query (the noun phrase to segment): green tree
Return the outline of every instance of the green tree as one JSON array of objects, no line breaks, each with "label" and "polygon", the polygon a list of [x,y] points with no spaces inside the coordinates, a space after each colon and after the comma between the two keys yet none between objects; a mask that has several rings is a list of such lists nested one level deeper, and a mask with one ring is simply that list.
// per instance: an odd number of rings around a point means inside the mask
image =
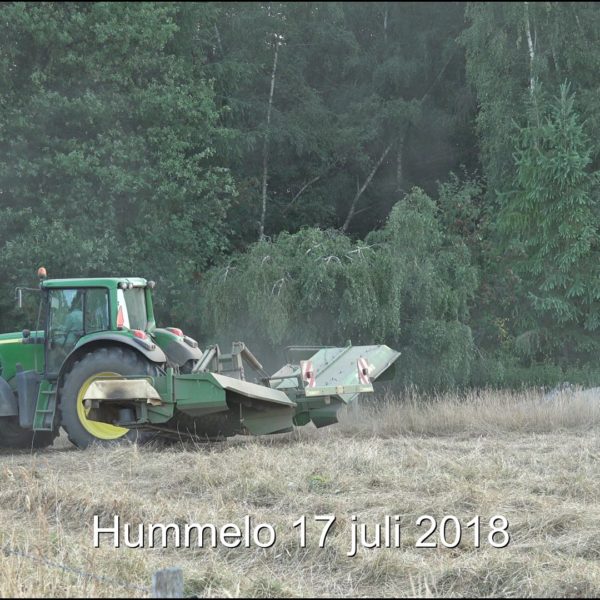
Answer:
[{"label": "green tree", "polygon": [[[373,272],[379,279],[379,303],[377,308],[388,332],[387,341],[403,351],[403,367],[400,371],[400,380],[404,385],[413,384],[427,388],[443,388],[468,385],[474,350],[469,311],[478,283],[477,269],[472,264],[470,251],[459,235],[448,233],[442,225],[443,217],[436,203],[420,189],[416,188],[393,208],[385,227],[381,230],[370,234],[366,240],[368,244],[376,244],[380,247]],[[400,326],[392,330],[390,319],[395,315],[400,321]]]},{"label": "green tree", "polygon": [[[600,129],[597,68],[600,57],[599,49],[600,13],[597,4],[585,2],[503,3],[468,3],[466,13],[467,27],[461,36],[466,52],[467,74],[477,96],[478,108],[476,119],[485,189],[485,201],[482,207],[481,284],[473,314],[477,345],[486,353],[493,354],[502,349],[503,359],[508,355],[525,357],[526,364],[535,359],[555,360],[560,345],[566,355],[574,357],[573,343],[581,348],[586,344],[570,341],[571,334],[577,337],[584,331],[579,325],[559,326],[556,319],[570,318],[579,300],[567,300],[567,306],[556,303],[553,316],[548,303],[552,295],[559,297],[565,293],[539,287],[545,278],[524,272],[523,263],[543,263],[534,246],[524,242],[523,223],[517,214],[520,206],[515,198],[538,194],[538,209],[544,220],[528,222],[529,234],[536,245],[542,238],[550,245],[555,243],[541,225],[561,207],[559,182],[545,181],[546,199],[541,198],[540,177],[549,177],[550,156],[537,156],[546,163],[541,171],[525,169],[525,163],[516,164],[515,152],[523,162],[524,134],[539,138],[550,114],[544,90],[556,90],[567,79],[575,93],[572,110],[585,121],[585,130],[591,164],[586,168],[590,173],[598,168]],[[590,274],[584,261],[575,261],[570,264],[570,276],[587,280]],[[530,139],[530,164],[534,164],[535,147]],[[507,202],[515,217],[507,218]],[[515,123],[523,132],[515,136]],[[558,238],[564,243],[567,237],[561,233]],[[558,247],[548,251],[560,254]],[[511,252],[504,252],[510,241]],[[553,143],[558,146],[561,142],[556,137]],[[561,167],[554,164],[557,175]],[[578,229],[573,223],[571,234]],[[570,216],[564,222],[572,223]]]},{"label": "green tree", "polygon": [[597,352],[599,343],[597,333],[600,323],[600,216],[597,205],[598,186],[600,173],[593,170],[593,145],[585,130],[575,106],[575,98],[563,84],[559,97],[551,100],[542,97],[531,102],[528,126],[518,129],[515,135],[516,152],[515,156],[516,170],[513,190],[504,196],[498,225],[514,258],[512,263],[516,272],[521,278],[521,287],[530,301],[530,309],[520,310],[521,327],[526,330],[517,341],[529,355],[559,355],[571,362],[580,353]]},{"label": "green tree", "polygon": [[460,36],[466,50],[466,62],[468,78],[475,90],[479,109],[476,117],[483,170],[488,188],[488,202],[495,203],[497,194],[511,189],[514,172],[512,126],[514,120],[521,126],[526,125],[529,101],[536,98],[539,89],[555,89],[567,79],[572,82],[572,88],[577,94],[577,109],[585,116],[590,135],[595,144],[600,137],[600,107],[597,100],[600,91],[597,73],[600,56],[600,8],[596,2],[472,2],[467,4],[466,15],[468,26]]},{"label": "green tree", "polygon": [[337,231],[306,228],[294,234],[282,233],[272,242],[264,240],[250,246],[247,253],[236,255],[227,266],[212,269],[206,276],[203,315],[207,339],[219,342],[242,336],[264,355],[270,349],[289,344],[321,344],[342,345],[350,338],[354,344],[387,343],[404,351],[400,381],[427,387],[462,385],[468,383],[472,353],[472,337],[468,322],[468,306],[477,284],[476,270],[470,265],[470,252],[457,236],[447,236],[442,229],[437,205],[421,190],[416,189],[395,206],[384,228],[371,234],[363,241],[354,241]]},{"label": "green tree", "polygon": [[46,264],[51,276],[66,276],[137,273],[158,280],[163,312],[190,324],[189,307],[197,274],[205,269],[227,246],[224,224],[233,189],[231,177],[214,159],[214,148],[220,135],[212,89],[204,74],[202,57],[193,54],[184,38],[192,34],[179,26],[185,7],[172,3],[13,3],[3,5],[0,26],[0,262],[2,273],[2,298],[9,298],[12,285],[30,280],[37,265]]},{"label": "green tree", "polygon": [[231,135],[220,152],[238,182],[240,194],[231,213],[231,225],[239,250],[258,237],[263,196],[267,193],[266,232],[270,235],[286,230],[295,231],[304,226],[338,227],[363,237],[374,227],[382,225],[392,206],[416,183],[434,193],[436,179],[445,178],[449,168],[477,161],[470,122],[474,106],[464,72],[464,51],[454,40],[463,27],[464,4],[426,6],[418,3],[304,3],[216,4],[217,22],[203,28],[209,70],[214,78],[217,98],[224,108],[220,121]]}]

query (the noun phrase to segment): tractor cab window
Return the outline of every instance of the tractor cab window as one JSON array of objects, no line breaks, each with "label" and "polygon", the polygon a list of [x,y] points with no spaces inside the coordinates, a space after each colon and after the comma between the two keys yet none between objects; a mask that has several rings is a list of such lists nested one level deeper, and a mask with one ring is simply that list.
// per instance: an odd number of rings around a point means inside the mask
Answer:
[{"label": "tractor cab window", "polygon": [[85,314],[85,333],[87,334],[99,331],[104,331],[110,329],[108,300],[107,289],[89,289],[86,291]]},{"label": "tractor cab window", "polygon": [[64,360],[73,349],[82,336],[90,333],[109,329],[108,290],[99,288],[91,289],[66,289],[50,290],[48,299],[49,305],[47,341],[47,374],[57,374]]},{"label": "tractor cab window", "polygon": [[122,308],[124,325],[127,329],[137,329],[145,331],[148,323],[147,318],[146,300],[144,288],[136,288],[124,289],[126,290],[119,289],[117,295],[118,305]]}]

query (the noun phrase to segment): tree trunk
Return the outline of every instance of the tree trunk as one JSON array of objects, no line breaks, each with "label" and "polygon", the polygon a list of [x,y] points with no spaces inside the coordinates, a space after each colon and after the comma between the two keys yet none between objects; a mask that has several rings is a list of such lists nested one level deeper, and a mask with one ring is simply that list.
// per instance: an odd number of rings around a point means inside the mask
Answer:
[{"label": "tree trunk", "polygon": [[388,16],[388,6],[386,2],[384,9],[384,20],[383,24],[384,34],[384,41],[388,42],[387,41],[387,36]]},{"label": "tree trunk", "polygon": [[531,29],[529,15],[529,2],[524,2],[525,12],[525,18],[526,32],[528,47],[530,62],[530,94],[533,95],[535,89],[534,66],[535,52],[534,45],[531,33]]},{"label": "tree trunk", "polygon": [[290,202],[283,210],[283,214],[286,214],[306,189],[308,189],[311,185],[315,183],[322,178],[323,174],[321,174],[313,178],[303,185],[299,191],[295,194]]},{"label": "tree trunk", "polygon": [[403,133],[400,138],[398,144],[397,158],[396,177],[396,190],[399,194],[403,192],[403,158],[404,144],[406,135],[407,134]]},{"label": "tree trunk", "polygon": [[378,169],[381,165],[389,152],[393,144],[393,142],[388,145],[371,171],[362,186],[358,188],[355,196],[352,201],[351,206],[346,219],[342,227],[342,232],[346,232],[351,221],[355,213],[358,202],[360,198],[370,183]]},{"label": "tree trunk", "polygon": [[279,42],[276,41],[273,66],[271,80],[267,114],[267,120],[263,146],[263,165],[262,188],[262,207],[259,234],[259,240],[264,239],[264,232],[266,216],[267,190],[268,168],[268,144],[270,129],[270,123],[274,91],[278,54]]},{"label": "tree trunk", "polygon": [[214,27],[220,55],[223,55],[223,51],[220,33],[218,29],[216,22],[214,26]]}]

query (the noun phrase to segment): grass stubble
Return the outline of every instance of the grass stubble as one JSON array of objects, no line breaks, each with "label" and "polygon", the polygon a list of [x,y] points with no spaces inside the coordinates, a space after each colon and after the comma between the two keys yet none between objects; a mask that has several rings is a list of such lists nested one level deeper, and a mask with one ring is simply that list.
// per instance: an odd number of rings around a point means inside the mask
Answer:
[{"label": "grass stubble", "polygon": [[[53,448],[35,453],[3,451],[0,455],[0,545],[132,586],[128,588],[57,569],[37,560],[0,553],[0,597],[144,596],[155,570],[176,565],[184,570],[186,594],[202,597],[331,596],[526,596],[565,597],[600,596],[600,488],[599,457],[600,396],[593,392],[566,393],[547,401],[541,394],[482,391],[461,397],[446,395],[424,401],[418,395],[388,396],[353,407],[342,415],[341,424],[321,430],[306,426],[290,434],[260,438],[236,438],[221,444],[207,445],[184,443],[167,448],[129,446],[78,451],[61,437]],[[113,514],[132,524],[179,523],[243,524],[243,516],[273,525],[278,536],[272,548],[124,548],[114,549],[108,539],[96,549],[92,543],[93,516],[99,515],[101,526],[111,525]],[[349,557],[352,516],[371,527],[388,515],[401,517],[401,548],[359,549],[355,557]],[[455,548],[442,547],[438,530],[427,541],[437,540],[438,548],[416,548],[416,543],[427,527],[414,525],[420,515],[433,515],[439,523],[445,515],[456,515],[464,528],[461,543]],[[487,541],[489,517],[499,514],[508,518],[511,541],[506,548],[493,548]],[[317,546],[322,524],[313,522],[313,515],[333,514],[337,517],[322,549]],[[298,529],[291,524],[304,514],[307,518],[307,547],[300,548]],[[481,517],[481,547],[474,546],[474,530],[464,526],[476,515]]]}]

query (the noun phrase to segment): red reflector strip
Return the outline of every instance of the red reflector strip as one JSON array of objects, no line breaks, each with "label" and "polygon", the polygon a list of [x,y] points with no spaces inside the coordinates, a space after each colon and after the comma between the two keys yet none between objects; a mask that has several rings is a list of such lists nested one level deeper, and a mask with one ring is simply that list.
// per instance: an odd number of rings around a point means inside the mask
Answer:
[{"label": "red reflector strip", "polygon": [[133,335],[138,338],[141,339],[146,339],[147,337],[146,333],[140,330],[136,330],[133,330]]},{"label": "red reflector strip", "polygon": [[183,337],[183,333],[181,329],[173,327],[167,327],[166,330],[180,337]]},{"label": "red reflector strip", "polygon": [[116,327],[121,330],[124,326],[124,315],[122,305],[118,305],[118,312],[117,316]]},{"label": "red reflector strip", "polygon": [[306,383],[306,387],[315,387],[316,383],[316,380],[313,367],[312,361],[301,361],[301,365],[302,379]]},{"label": "red reflector strip", "polygon": [[369,370],[369,366],[367,361],[365,358],[361,357],[357,360],[358,376],[360,384],[367,385],[371,384],[370,383]]}]

